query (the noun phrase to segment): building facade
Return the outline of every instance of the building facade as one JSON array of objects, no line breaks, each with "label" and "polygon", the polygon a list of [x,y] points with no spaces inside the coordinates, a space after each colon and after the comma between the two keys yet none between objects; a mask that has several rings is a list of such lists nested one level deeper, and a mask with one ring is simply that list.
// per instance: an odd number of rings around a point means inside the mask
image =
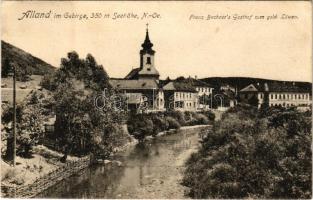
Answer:
[{"label": "building facade", "polygon": [[163,86],[163,87],[165,103],[165,107],[169,110],[184,111],[197,111],[199,105],[198,104],[198,93],[195,89],[195,88],[185,83],[177,81],[172,81]]},{"label": "building facade", "polygon": [[278,82],[269,84],[266,83],[262,84],[251,84],[244,88],[240,90],[239,95],[240,101],[256,106],[260,108],[262,104],[266,104],[269,106],[295,107],[296,107],[300,110],[307,110],[312,106],[311,102],[311,98],[310,91],[302,88],[295,85],[295,83]]}]

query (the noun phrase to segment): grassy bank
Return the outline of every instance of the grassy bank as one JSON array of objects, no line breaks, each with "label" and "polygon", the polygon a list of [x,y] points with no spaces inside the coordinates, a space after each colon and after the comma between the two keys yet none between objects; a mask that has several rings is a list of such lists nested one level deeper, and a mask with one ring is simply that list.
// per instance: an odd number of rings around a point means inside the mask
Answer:
[{"label": "grassy bank", "polygon": [[[17,164],[15,168],[2,160],[1,161],[1,184],[7,186],[28,185],[34,183],[38,179],[61,167],[67,164],[60,162],[60,158],[64,155],[60,153],[52,150],[51,150],[44,146],[38,145],[33,148],[33,154],[31,158],[23,158],[17,155],[16,164]],[[74,161],[78,160],[78,157],[68,156],[68,161]]]}]

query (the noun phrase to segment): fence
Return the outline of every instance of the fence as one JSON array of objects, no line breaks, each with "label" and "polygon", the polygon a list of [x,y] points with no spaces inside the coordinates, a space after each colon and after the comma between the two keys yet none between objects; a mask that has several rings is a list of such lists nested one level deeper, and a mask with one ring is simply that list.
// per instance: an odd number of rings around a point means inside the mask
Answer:
[{"label": "fence", "polygon": [[58,182],[72,175],[89,166],[90,164],[90,156],[88,156],[75,161],[71,161],[67,162],[64,166],[62,166],[38,179],[33,183],[31,184],[13,187],[5,186],[1,186],[1,189],[2,197],[13,198],[29,198],[33,197],[54,185]]}]

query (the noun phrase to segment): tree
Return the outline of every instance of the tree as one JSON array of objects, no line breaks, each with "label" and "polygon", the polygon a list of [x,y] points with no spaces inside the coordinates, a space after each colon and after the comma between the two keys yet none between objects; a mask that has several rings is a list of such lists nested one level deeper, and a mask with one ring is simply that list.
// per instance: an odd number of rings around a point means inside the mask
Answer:
[{"label": "tree", "polygon": [[10,61],[6,58],[5,57],[3,64],[2,62],[1,73],[1,77],[5,78],[9,76],[8,75],[12,70],[12,66],[11,68]]},{"label": "tree", "polygon": [[[86,59],[80,59],[76,52],[69,52],[67,58],[61,59],[61,66],[54,76],[50,84],[55,86],[54,93],[54,97],[56,104],[56,124],[55,124],[57,136],[63,149],[65,154],[72,153],[81,155],[91,152],[107,156],[112,152],[115,141],[115,134],[119,133],[119,129],[114,127],[121,122],[123,115],[112,107],[112,101],[109,97],[115,93],[109,83],[109,78],[102,66],[98,65],[92,55],[88,54]],[[105,106],[102,111],[98,110],[94,104],[94,99],[97,95],[102,93],[105,88],[106,90]]]}]

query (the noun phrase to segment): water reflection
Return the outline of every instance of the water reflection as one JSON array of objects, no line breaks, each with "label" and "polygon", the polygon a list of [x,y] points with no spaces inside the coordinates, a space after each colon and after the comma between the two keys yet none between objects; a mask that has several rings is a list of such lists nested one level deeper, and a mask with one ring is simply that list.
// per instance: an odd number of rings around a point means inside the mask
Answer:
[{"label": "water reflection", "polygon": [[160,166],[162,169],[174,166],[171,159],[176,157],[184,151],[194,146],[198,145],[198,138],[197,134],[200,130],[195,131],[187,130],[181,130],[176,133],[169,135],[156,138],[141,144],[136,145],[124,152],[118,154],[112,159],[122,161],[121,167],[113,163],[105,165],[97,165],[83,170],[78,174],[64,180],[48,189],[38,196],[38,198],[111,198],[136,198],[136,189],[146,184],[151,184],[155,177],[163,177],[160,174]]}]

